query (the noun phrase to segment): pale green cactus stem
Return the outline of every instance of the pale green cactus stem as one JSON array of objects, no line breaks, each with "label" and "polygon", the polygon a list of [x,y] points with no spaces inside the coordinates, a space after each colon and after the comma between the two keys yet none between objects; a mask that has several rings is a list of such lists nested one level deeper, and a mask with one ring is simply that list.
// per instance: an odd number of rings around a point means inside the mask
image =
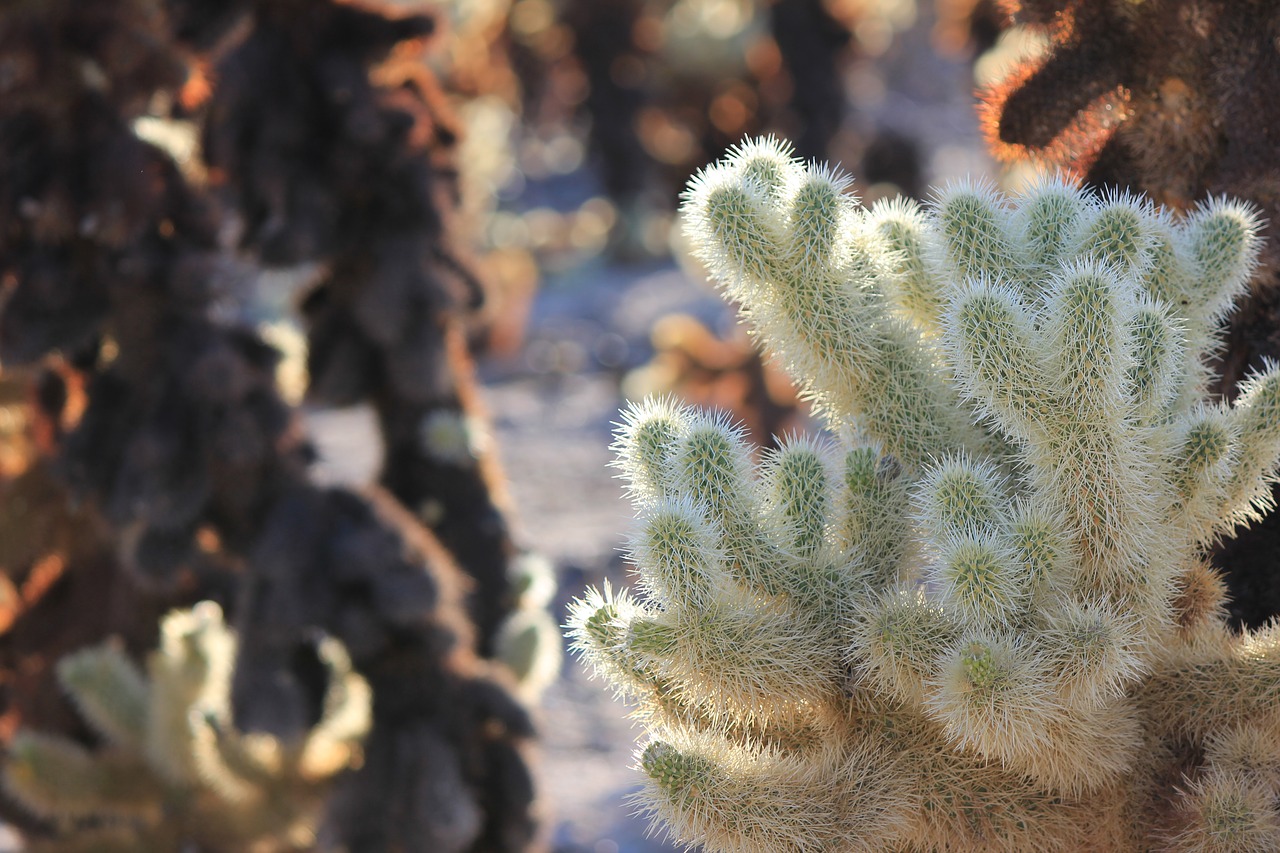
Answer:
[{"label": "pale green cactus stem", "polygon": [[1196,268],[1189,295],[1193,295],[1192,307],[1208,322],[1222,319],[1245,289],[1250,276],[1256,265],[1261,243],[1257,213],[1243,203],[1218,197],[1200,205],[1189,218],[1186,225],[1190,254]]},{"label": "pale green cactus stem", "polygon": [[658,398],[625,410],[619,433],[619,439],[613,447],[618,454],[617,466],[624,471],[634,498],[642,501],[655,500],[675,493],[674,473],[670,464],[678,441],[688,428],[688,414],[669,400]]},{"label": "pale green cactus stem", "polygon": [[[662,819],[685,828],[689,835],[704,836],[714,849],[755,849],[776,851],[839,850],[868,853],[882,849],[877,839],[900,833],[909,792],[893,788],[893,760],[882,751],[854,745],[789,753],[768,749],[763,752],[715,745],[711,754],[695,740],[674,743],[656,739],[644,748],[639,759],[654,794],[648,804]],[[842,831],[851,808],[865,821],[863,833],[849,834]],[[780,796],[783,792],[803,793],[802,797]]]},{"label": "pale green cactus stem", "polygon": [[1071,553],[1061,516],[1052,508],[1037,500],[1025,499],[1016,502],[1007,522],[1006,536],[1015,558],[1026,574],[1033,599],[1040,601],[1052,601],[1064,592],[1060,585],[1071,578]]},{"label": "pale green cactus stem", "polygon": [[938,192],[933,204],[934,218],[930,233],[934,235],[935,261],[944,279],[956,282],[987,280],[999,282],[1015,282],[1022,276],[1023,268],[1001,197],[986,183],[961,182]]},{"label": "pale green cactus stem", "polygon": [[1075,233],[1077,222],[1087,209],[1087,201],[1079,188],[1059,175],[1046,173],[1038,176],[1021,195],[1011,220],[1011,226],[1022,246],[1026,271],[1022,286],[1022,295],[1027,304],[1037,304],[1043,297],[1041,285],[1057,272],[1070,249],[1071,236]]},{"label": "pale green cactus stem", "polygon": [[941,317],[946,298],[939,288],[940,280],[929,272],[926,253],[928,235],[926,215],[915,201],[899,198],[879,200],[868,213],[868,223],[885,241],[892,254],[889,259],[894,275],[887,283],[889,296],[898,307],[928,333],[936,335],[941,332]]},{"label": "pale green cactus stem", "polygon": [[895,458],[881,455],[875,447],[853,447],[845,454],[843,474],[835,500],[834,523],[831,533],[840,559],[866,577],[868,588],[880,588],[897,579],[909,538],[908,531],[909,480]]},{"label": "pale green cactus stem", "polygon": [[687,499],[674,498],[656,505],[642,521],[640,531],[631,544],[633,559],[640,569],[642,583],[652,598],[696,610],[712,605],[717,595],[717,586],[724,574],[723,557],[719,549],[720,533],[702,514],[694,503]]},{"label": "pale green cactus stem", "polygon": [[1244,521],[1259,518],[1261,514],[1256,507],[1269,508],[1269,486],[1276,478],[1270,462],[1280,448],[1280,375],[1275,364],[1267,363],[1262,373],[1252,375],[1243,382],[1231,414],[1239,433],[1232,475],[1227,487],[1224,529]]},{"label": "pale green cactus stem", "polygon": [[858,620],[851,655],[856,663],[865,665],[865,677],[883,693],[907,702],[921,702],[925,694],[925,682],[933,673],[940,650],[946,649],[959,639],[963,627],[953,613],[913,590],[895,589],[883,593],[880,599],[873,601]]},{"label": "pale green cactus stem", "polygon": [[833,493],[831,469],[827,456],[819,445],[801,439],[788,442],[766,461],[764,477],[767,494],[764,518],[776,520],[775,538],[781,549],[798,561],[813,561],[822,558],[825,547],[825,519],[830,515]]},{"label": "pale green cactus stem", "polygon": [[1121,278],[1135,278],[1141,276],[1151,261],[1151,248],[1156,236],[1154,232],[1158,226],[1149,209],[1149,204],[1124,193],[1113,193],[1108,196],[1101,205],[1089,210],[1077,220],[1075,232],[1069,240],[1071,254],[1077,257],[1089,257],[1099,264],[1112,269]]},{"label": "pale green cactus stem", "polygon": [[80,746],[63,738],[21,730],[10,744],[5,786],[9,793],[39,816],[63,824],[108,813],[137,818],[159,817],[159,788],[137,757],[120,752],[101,757]]},{"label": "pale green cactus stem", "polygon": [[1130,318],[1125,334],[1134,344],[1133,359],[1125,380],[1134,400],[1134,414],[1141,424],[1158,424],[1167,417],[1179,391],[1179,374],[1184,358],[1181,327],[1164,306],[1144,296]]},{"label": "pale green cactus stem", "polygon": [[977,182],[945,188],[925,207],[898,200],[862,212],[835,171],[799,163],[777,142],[761,139],[738,148],[692,181],[682,213],[696,251],[780,360],[811,392],[838,441],[791,438],[757,464],[740,431],[723,419],[659,400],[629,409],[614,447],[640,517],[630,547],[644,597],[592,590],[570,613],[576,649],[637,708],[653,739],[639,761],[650,782],[644,802],[681,840],[715,851],[837,850],[1145,853],[1152,850],[1274,850],[1280,821],[1280,635],[1275,627],[1237,637],[1223,623],[1222,585],[1205,562],[1202,548],[1267,509],[1280,451],[1280,369],[1266,364],[1231,406],[1204,399],[1220,324],[1256,261],[1259,222],[1243,205],[1212,200],[1184,220],[1123,193],[1094,197],[1059,176],[1044,176],[1010,199]]},{"label": "pale green cactus stem", "polygon": [[194,785],[199,783],[202,772],[199,761],[200,715],[229,716],[228,700],[230,680],[235,658],[235,636],[223,625],[221,610],[213,602],[202,602],[190,611],[176,612],[162,623],[160,648],[148,658],[148,672],[151,683],[146,749],[147,759],[174,785]]},{"label": "pale green cactus stem", "polygon": [[[860,418],[865,431],[908,465],[917,465],[939,447],[961,448],[974,432],[955,411],[955,400],[931,353],[921,351],[907,321],[893,314],[879,281],[892,260],[882,239],[860,221],[840,178],[829,172],[802,169],[781,146],[764,141],[739,148],[731,164],[709,168],[691,182],[684,208],[688,231],[695,236],[696,250],[731,296],[741,301],[768,343],[801,382],[839,419]],[[761,172],[784,177],[765,189],[754,176]],[[865,318],[859,325],[845,322],[851,315]]]}]

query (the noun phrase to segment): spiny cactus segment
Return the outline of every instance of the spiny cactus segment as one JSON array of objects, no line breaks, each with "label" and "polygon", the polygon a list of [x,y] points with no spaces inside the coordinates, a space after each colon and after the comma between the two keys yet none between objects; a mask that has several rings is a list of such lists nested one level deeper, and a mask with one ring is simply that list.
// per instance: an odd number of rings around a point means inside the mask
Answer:
[{"label": "spiny cactus segment", "polygon": [[765,139],[745,144],[692,180],[682,209],[690,242],[772,351],[817,401],[838,441],[795,437],[757,463],[731,423],[666,400],[649,400],[626,411],[615,448],[640,518],[630,546],[642,594],[591,591],[573,607],[571,629],[578,652],[636,707],[652,738],[638,762],[650,781],[644,802],[680,840],[713,850],[1099,851],[1276,849],[1280,841],[1280,631],[1232,636],[1221,621],[1222,585],[1200,557],[1205,547],[1265,511],[1280,449],[1280,370],[1269,364],[1232,406],[1205,401],[1219,325],[1246,284],[1258,249],[1258,218],[1245,206],[1219,198],[1181,219],[1129,194],[1090,195],[1063,178],[1047,175],[1013,198],[976,182],[948,186],[923,207],[902,199],[862,210],[837,172],[794,160],[784,144]]},{"label": "spiny cactus segment", "polygon": [[231,721],[230,682],[237,644],[217,605],[204,601],[191,610],[173,612],[163,621],[159,648],[148,658],[146,675],[114,644],[88,648],[61,659],[56,667],[59,680],[84,719],[103,740],[103,747],[93,751],[65,738],[23,729],[14,737],[2,780],[8,793],[32,812],[59,828],[56,839],[33,840],[31,850],[172,850],[195,844],[207,849],[304,850],[314,845],[316,824],[328,782],[338,773],[360,763],[360,744],[370,726],[371,694],[366,681],[353,670],[345,649],[336,641],[324,638],[315,651],[329,678],[319,720],[299,743],[285,743],[270,735],[240,732]]}]

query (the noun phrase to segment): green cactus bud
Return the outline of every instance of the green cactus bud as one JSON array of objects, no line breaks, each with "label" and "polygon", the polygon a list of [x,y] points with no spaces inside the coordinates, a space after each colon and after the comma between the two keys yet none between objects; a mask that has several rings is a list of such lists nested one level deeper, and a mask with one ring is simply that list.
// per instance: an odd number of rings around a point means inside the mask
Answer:
[{"label": "green cactus bud", "polygon": [[635,661],[627,648],[627,639],[631,622],[637,618],[648,615],[636,602],[627,590],[616,590],[606,581],[602,591],[594,588],[588,589],[582,598],[576,599],[569,606],[567,628],[571,643],[570,648],[582,656],[595,674],[607,680],[624,693],[648,692],[652,684],[652,674],[639,662]]},{"label": "green cactus bud", "polygon": [[1056,710],[1036,661],[1022,647],[988,634],[969,633],[949,649],[940,651],[936,674],[926,686],[925,707],[929,714],[943,725],[949,737],[961,745],[989,755],[1005,756],[1016,751],[1015,742],[1028,739],[1039,746],[1045,739],[1042,731]]},{"label": "green cactus bud", "polygon": [[642,582],[651,599],[663,605],[697,608],[708,606],[716,596],[716,588],[725,576],[724,555],[720,548],[720,532],[714,524],[705,519],[697,506],[689,499],[671,499],[651,507],[642,519],[640,530],[631,543],[632,558],[639,569]]},{"label": "green cactus bud", "polygon": [[1280,849],[1280,815],[1276,810],[1274,793],[1269,787],[1241,774],[1227,773],[1210,773],[1191,783],[1183,793],[1181,805],[1186,824],[1184,829],[1170,840],[1168,849],[1177,853],[1260,853]]},{"label": "green cactus bud", "polygon": [[771,136],[744,142],[730,149],[726,161],[741,172],[743,180],[759,185],[773,200],[781,200],[796,178],[798,171],[791,144]]},{"label": "green cactus bud", "polygon": [[897,580],[908,540],[907,510],[910,492],[909,481],[895,457],[879,455],[877,448],[862,446],[846,452],[841,487],[835,500],[834,543],[847,562],[860,564],[872,589],[881,589]]},{"label": "green cactus bud", "polygon": [[1033,595],[1055,592],[1070,585],[1078,569],[1071,557],[1068,543],[1064,534],[1065,526],[1060,515],[1040,501],[1024,500],[1016,503],[1010,515],[1004,534],[1013,558]]},{"label": "green cactus bud", "polygon": [[763,469],[763,478],[767,497],[765,515],[774,525],[775,540],[783,551],[802,561],[816,561],[825,545],[825,535],[832,502],[833,484],[828,451],[818,442],[802,438],[792,438],[766,459]]},{"label": "green cactus bud", "polygon": [[1026,574],[1022,573],[1006,545],[992,535],[967,533],[951,537],[941,544],[937,561],[927,577],[936,586],[941,600],[957,614],[966,625],[977,626],[1008,625],[1019,616],[1029,591]]},{"label": "green cactus bud", "polygon": [[1012,440],[1027,441],[1039,431],[1038,424],[1050,416],[1051,402],[1045,395],[1048,382],[1037,340],[1036,326],[1021,304],[1018,295],[1008,287],[979,281],[961,286],[944,317],[945,341],[954,362],[958,380],[965,392]]},{"label": "green cactus bud", "polygon": [[839,638],[814,635],[813,624],[799,613],[774,605],[758,607],[744,599],[720,603],[702,610],[678,610],[632,620],[627,645],[632,652],[653,661],[665,677],[677,683],[687,696],[702,704],[729,709],[735,713],[765,719],[787,714],[799,703],[824,704],[839,691]]},{"label": "green cactus bud", "polygon": [[752,506],[754,489],[750,474],[752,467],[750,452],[741,429],[730,424],[726,418],[720,416],[695,415],[676,449],[676,463],[679,473],[679,491],[706,508],[710,519],[729,531],[753,521],[755,513]]},{"label": "green cactus bud", "polygon": [[1013,281],[1020,271],[1018,255],[1010,230],[1009,217],[1004,198],[987,182],[962,181],[948,186],[939,192],[930,205],[936,222],[935,243],[937,256],[952,279],[957,282],[986,280],[995,281]]},{"label": "green cactus bud", "polygon": [[1124,411],[1124,379],[1131,365],[1124,344],[1131,306],[1123,287],[1109,269],[1090,263],[1071,265],[1051,284],[1045,315],[1045,329],[1050,357],[1050,374],[1069,416],[1110,425],[1119,421]]},{"label": "green cactus bud", "polygon": [[698,415],[692,418],[688,430],[677,447],[675,463],[679,490],[704,510],[709,521],[718,528],[724,542],[734,544],[726,550],[726,558],[737,578],[748,586],[769,595],[779,595],[785,592],[778,568],[779,557],[758,521],[760,500],[753,477],[751,456],[741,429],[730,425],[726,418],[716,415]]},{"label": "green cactus bud", "polygon": [[1117,275],[1127,277],[1142,277],[1151,262],[1151,246],[1155,242],[1153,233],[1155,225],[1148,203],[1125,193],[1109,193],[1101,204],[1088,210],[1077,222],[1075,232],[1068,241],[1073,247],[1072,258],[1086,260],[1110,269]]},{"label": "green cactus bud", "polygon": [[[865,749],[825,750],[809,754],[789,755],[769,750],[742,749],[704,736],[671,741],[655,740],[643,748],[639,763],[651,783],[642,796],[645,807],[665,819],[675,840],[687,843],[695,839],[710,853],[780,853],[786,851],[837,849],[858,853],[880,851],[898,835],[904,821],[902,792],[893,787],[891,764],[880,752]],[[846,820],[859,829],[852,833],[840,829]],[[779,797],[788,790],[795,796]]]},{"label": "green cactus bud", "polygon": [[761,282],[771,279],[779,270],[778,257],[781,238],[774,218],[770,216],[768,191],[755,181],[743,180],[735,168],[713,167],[698,174],[691,183],[684,208],[686,231],[692,237],[699,256],[720,279],[726,282],[736,296],[747,296],[756,293]]},{"label": "green cactus bud", "polygon": [[1008,511],[1003,479],[992,464],[961,455],[944,457],[923,474],[914,499],[924,536],[941,545],[947,539],[968,534],[990,533],[996,529]]},{"label": "green cactus bud", "polygon": [[1172,442],[1175,449],[1171,465],[1172,480],[1186,528],[1196,541],[1203,542],[1210,538],[1221,523],[1221,509],[1227,499],[1226,490],[1239,446],[1239,422],[1224,405],[1199,404],[1176,422]]},{"label": "green cactus bud", "polygon": [[1076,229],[1076,224],[1088,208],[1088,201],[1075,183],[1056,173],[1041,173],[1020,195],[1011,218],[1011,227],[1023,247],[1027,272],[1022,283],[1023,297],[1028,305],[1038,305],[1043,298],[1043,284],[1060,266],[1069,249],[1069,239]]},{"label": "green cactus bud", "polygon": [[1135,415],[1144,423],[1153,423],[1160,420],[1177,397],[1185,356],[1181,342],[1182,334],[1179,325],[1162,305],[1143,299],[1127,323],[1126,334],[1133,359],[1128,371],[1126,386],[1133,401]]},{"label": "green cactus bud", "polygon": [[855,619],[854,642],[848,654],[863,670],[866,678],[880,690],[908,702],[919,702],[923,696],[925,681],[933,676],[936,662],[942,654],[958,638],[960,627],[955,618],[935,602],[931,602],[915,590],[889,590]]},{"label": "green cactus bud", "polygon": [[1227,508],[1231,522],[1251,521],[1261,516],[1257,507],[1270,507],[1269,484],[1273,481],[1277,453],[1280,449],[1280,365],[1266,362],[1262,372],[1251,374],[1239,387],[1239,393],[1232,409],[1232,418],[1239,433],[1234,469],[1227,490]]},{"label": "green cactus bud", "polygon": [[842,243],[851,223],[856,198],[845,193],[851,183],[850,179],[827,167],[818,166],[806,170],[797,182],[788,201],[789,227],[783,256],[793,276],[825,275],[827,269],[841,265]]},{"label": "green cactus bud", "polygon": [[944,297],[942,291],[943,279],[931,273],[927,267],[926,254],[927,220],[919,205],[910,199],[896,198],[877,201],[867,215],[868,225],[885,240],[890,254],[890,268],[895,273],[889,292],[892,300],[909,318],[931,333],[940,331]]},{"label": "green cactus bud", "polygon": [[1192,290],[1193,262],[1179,226],[1175,224],[1167,213],[1159,211],[1153,213],[1150,222],[1150,261],[1141,276],[1141,284],[1148,295],[1172,308],[1179,318],[1187,320],[1194,316],[1200,320],[1198,300]]},{"label": "green cactus bud", "polygon": [[1247,204],[1217,197],[1199,205],[1186,222],[1185,228],[1191,255],[1198,272],[1191,278],[1200,308],[1206,317],[1219,320],[1226,315],[1234,301],[1243,291],[1254,268],[1261,241],[1259,233],[1261,226],[1257,212]]},{"label": "green cactus bud", "polygon": [[643,501],[655,500],[673,493],[674,483],[671,461],[680,440],[688,429],[691,412],[668,398],[651,398],[624,411],[613,448],[617,456],[616,466],[622,471],[633,497]]},{"label": "green cactus bud", "polygon": [[1118,614],[1104,603],[1060,601],[1057,608],[1045,612],[1037,643],[1042,659],[1047,662],[1047,673],[1051,686],[1067,704],[1080,706],[1093,706],[1118,699],[1144,671],[1136,640],[1137,632],[1133,617]]}]

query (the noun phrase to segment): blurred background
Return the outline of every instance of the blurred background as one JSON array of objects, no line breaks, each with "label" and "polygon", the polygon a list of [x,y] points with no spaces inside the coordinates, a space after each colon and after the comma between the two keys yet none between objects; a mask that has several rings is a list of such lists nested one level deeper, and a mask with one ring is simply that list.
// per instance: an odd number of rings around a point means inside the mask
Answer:
[{"label": "blurred background", "polygon": [[816,427],[782,373],[762,359],[682,244],[676,207],[688,177],[745,137],[771,133],[791,140],[798,156],[842,164],[865,203],[970,175],[1017,183],[988,157],[974,93],[1044,46],[1044,37],[1006,23],[988,0],[489,0],[375,3],[320,0],[7,0],[0,4],[0,329],[3,502],[0,534],[0,734],[9,746],[3,814],[32,850],[553,850],[559,853],[631,853],[675,849],[632,814],[634,735],[623,708],[561,648],[567,604],[589,585],[628,583],[624,544],[632,514],[610,466],[613,425],[627,401],[665,393],[731,412],[762,448],[787,432]]}]

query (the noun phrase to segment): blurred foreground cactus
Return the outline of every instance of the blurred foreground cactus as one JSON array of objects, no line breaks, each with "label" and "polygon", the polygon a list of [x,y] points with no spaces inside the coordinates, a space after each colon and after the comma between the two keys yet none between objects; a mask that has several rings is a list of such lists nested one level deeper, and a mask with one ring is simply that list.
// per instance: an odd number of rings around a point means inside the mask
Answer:
[{"label": "blurred foreground cactus", "polygon": [[107,643],[63,658],[57,666],[59,681],[105,745],[93,752],[66,738],[24,730],[16,735],[3,779],[8,793],[32,811],[62,828],[59,839],[33,843],[32,850],[85,851],[172,851],[194,844],[203,850],[305,850],[314,847],[322,802],[332,776],[360,762],[360,742],[369,729],[371,694],[367,684],[354,670],[343,646],[332,638],[321,641],[317,656],[326,669],[327,685],[321,718],[299,743],[285,743],[268,734],[243,734],[231,724],[230,689],[237,641],[215,603],[205,601],[189,611],[174,611],[162,623],[160,646],[149,658],[146,677],[120,648]]},{"label": "blurred foreground cactus", "polygon": [[1213,199],[1182,219],[1127,194],[1090,195],[1061,178],[1046,175],[1015,199],[973,182],[945,188],[925,209],[899,200],[861,210],[833,170],[800,164],[783,144],[760,139],[695,177],[683,205],[687,230],[702,259],[826,416],[837,439],[793,438],[756,465],[736,428],[722,418],[654,400],[628,411],[616,448],[641,519],[631,549],[644,595],[591,590],[572,615],[576,646],[618,691],[634,701],[651,737],[639,760],[649,779],[644,801],[679,839],[714,850],[1077,851],[1256,851],[1280,849],[1280,631],[1232,635],[1223,621],[1223,586],[1203,557],[1205,547],[1266,510],[1280,445],[1280,369],[1255,374],[1232,406],[1206,400],[1219,326],[1250,277],[1258,245],[1256,215],[1240,203]]}]

